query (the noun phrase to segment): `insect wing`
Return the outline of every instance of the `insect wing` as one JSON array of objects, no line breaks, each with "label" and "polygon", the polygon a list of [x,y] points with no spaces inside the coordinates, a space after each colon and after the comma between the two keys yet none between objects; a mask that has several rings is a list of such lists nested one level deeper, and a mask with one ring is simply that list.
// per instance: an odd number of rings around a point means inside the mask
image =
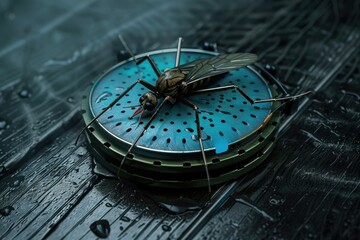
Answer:
[{"label": "insect wing", "polygon": [[186,78],[186,82],[191,83],[194,81],[200,80],[205,78],[214,76],[249,65],[257,61],[257,55],[249,53],[234,53],[232,54],[221,54],[217,56],[198,61],[189,73]]},{"label": "insect wing", "polygon": [[181,69],[182,71],[183,72],[187,74],[199,63],[203,61],[205,59],[197,59],[199,60],[195,60],[191,62],[178,66],[177,68]]}]

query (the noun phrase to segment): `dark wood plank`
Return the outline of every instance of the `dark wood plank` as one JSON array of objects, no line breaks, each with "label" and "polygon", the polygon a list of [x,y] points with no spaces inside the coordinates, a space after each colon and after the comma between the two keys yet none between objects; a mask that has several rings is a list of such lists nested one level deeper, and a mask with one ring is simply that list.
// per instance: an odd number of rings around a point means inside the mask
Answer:
[{"label": "dark wood plank", "polygon": [[[0,100],[0,232],[0,239],[48,238],[85,239],[97,238],[90,229],[91,224],[103,218],[110,223],[110,238],[138,239],[209,238],[219,239],[308,238],[358,238],[360,221],[358,188],[359,168],[359,63],[359,4],[355,1],[187,1],[182,2],[157,0],[135,4],[131,1],[63,1],[59,3],[49,3],[40,0],[30,2],[2,3],[0,7],[4,20],[1,24],[0,57],[1,73]],[[93,162],[82,137],[80,146],[72,145],[81,126],[79,105],[83,89],[100,73],[118,61],[121,46],[115,38],[118,33],[125,35],[135,53],[173,46],[179,36],[185,37],[185,46],[200,47],[204,41],[218,41],[220,51],[249,51],[259,54],[262,63],[274,63],[278,65],[278,76],[293,94],[310,88],[315,93],[300,105],[299,111],[282,124],[278,145],[267,161],[258,168],[235,182],[223,185],[213,196],[212,202],[207,202],[208,196],[206,189],[198,190],[158,192],[92,173]],[[153,200],[156,193],[171,199],[182,197],[196,200],[203,209],[174,216]],[[46,9],[46,14],[38,9]]]}]

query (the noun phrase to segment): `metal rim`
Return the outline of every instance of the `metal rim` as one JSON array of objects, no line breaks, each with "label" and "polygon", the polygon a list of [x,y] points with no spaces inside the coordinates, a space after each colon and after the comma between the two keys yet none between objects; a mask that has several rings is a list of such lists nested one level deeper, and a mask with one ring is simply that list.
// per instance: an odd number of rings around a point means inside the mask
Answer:
[{"label": "metal rim", "polygon": [[[93,89],[96,88],[98,82],[105,76],[110,72],[126,63],[133,61],[132,58],[125,61],[120,62],[106,71],[99,77],[97,79],[89,89],[87,100],[87,105],[91,106],[91,100],[93,97]],[[182,150],[178,151],[174,150],[169,151],[165,150],[161,150],[137,145],[136,148],[142,151],[146,151],[153,152],[155,151],[161,154],[190,154],[199,153],[201,150],[187,150],[186,152]],[[129,147],[131,146],[131,142],[125,140],[116,136],[110,131],[97,121],[96,123],[106,135],[112,136],[111,142],[117,141]],[[159,54],[163,53],[176,52],[176,49],[166,49],[164,50],[160,50],[154,51],[144,54],[138,55],[135,57],[140,58],[146,55],[152,55]],[[253,129],[253,131],[234,141],[229,143],[229,145],[235,145],[244,140],[248,138],[257,132],[259,128]],[[181,51],[186,52],[203,53],[211,55],[216,55],[217,53],[195,49],[191,49],[185,48]],[[249,66],[248,68],[265,84],[267,84],[265,80],[253,67]],[[89,107],[90,113],[93,118],[95,115],[92,107]],[[215,151],[214,147],[210,148],[207,148],[206,151]]]}]

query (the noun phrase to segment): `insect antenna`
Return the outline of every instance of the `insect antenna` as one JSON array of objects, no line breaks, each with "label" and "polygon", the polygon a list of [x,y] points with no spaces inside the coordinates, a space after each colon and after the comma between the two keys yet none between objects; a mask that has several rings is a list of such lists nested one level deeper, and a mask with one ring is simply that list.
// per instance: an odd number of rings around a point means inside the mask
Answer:
[{"label": "insect antenna", "polygon": [[[141,119],[144,113],[144,110],[142,110],[141,114],[139,116],[137,123],[138,123],[136,127],[137,129],[141,121]],[[139,107],[142,105],[140,104],[137,105],[127,106],[122,107],[125,108],[130,108],[135,109],[133,108]],[[134,116],[136,112],[136,110],[133,115],[128,118],[131,119],[134,117]]]}]

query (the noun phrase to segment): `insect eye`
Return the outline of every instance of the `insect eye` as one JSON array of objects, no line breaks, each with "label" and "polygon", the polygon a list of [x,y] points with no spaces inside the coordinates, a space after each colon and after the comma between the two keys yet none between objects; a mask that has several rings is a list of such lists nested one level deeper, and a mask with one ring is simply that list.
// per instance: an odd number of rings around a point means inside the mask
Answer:
[{"label": "insect eye", "polygon": [[139,103],[142,103],[145,99],[142,95],[139,99]]},{"label": "insect eye", "polygon": [[145,105],[145,109],[151,111],[156,107],[149,102],[146,102]]}]

